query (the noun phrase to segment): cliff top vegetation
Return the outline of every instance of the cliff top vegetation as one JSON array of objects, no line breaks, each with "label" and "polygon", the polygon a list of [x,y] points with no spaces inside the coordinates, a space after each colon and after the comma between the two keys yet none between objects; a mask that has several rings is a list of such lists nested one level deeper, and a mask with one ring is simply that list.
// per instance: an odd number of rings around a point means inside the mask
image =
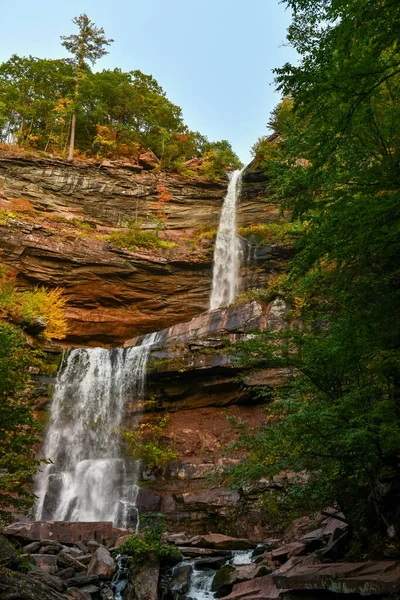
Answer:
[{"label": "cliff top vegetation", "polygon": [[203,159],[196,166],[196,172],[212,178],[224,176],[226,170],[240,167],[241,163],[227,140],[212,142],[198,132],[189,130],[184,122],[181,108],[168,99],[164,90],[153,77],[138,70],[125,72],[118,68],[93,72],[89,65],[108,52],[106,48],[112,41],[105,38],[104,30],[95,26],[86,15],[81,15],[72,21],[78,28],[78,33],[62,37],[63,43],[73,58],[59,59],[14,56],[0,65],[0,142],[49,153],[72,160],[74,156],[119,158],[135,162],[142,149],[149,149],[158,157],[161,168],[190,174],[192,166],[184,163],[194,158]]}]

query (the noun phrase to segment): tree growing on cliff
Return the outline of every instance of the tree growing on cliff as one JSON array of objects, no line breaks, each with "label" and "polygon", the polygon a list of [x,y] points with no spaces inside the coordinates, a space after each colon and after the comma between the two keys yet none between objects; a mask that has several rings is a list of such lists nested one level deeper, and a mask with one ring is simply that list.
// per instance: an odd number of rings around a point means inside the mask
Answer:
[{"label": "tree growing on cliff", "polygon": [[110,45],[114,40],[110,39],[106,39],[104,29],[98,27],[90,20],[86,14],[82,14],[78,17],[75,17],[72,21],[79,29],[79,33],[68,36],[61,36],[63,46],[74,56],[75,70],[74,110],[72,116],[68,160],[72,161],[74,152],[76,121],[76,114],[79,104],[79,97],[80,85],[86,74],[90,70],[87,61],[89,61],[93,64],[108,53],[105,47]]}]

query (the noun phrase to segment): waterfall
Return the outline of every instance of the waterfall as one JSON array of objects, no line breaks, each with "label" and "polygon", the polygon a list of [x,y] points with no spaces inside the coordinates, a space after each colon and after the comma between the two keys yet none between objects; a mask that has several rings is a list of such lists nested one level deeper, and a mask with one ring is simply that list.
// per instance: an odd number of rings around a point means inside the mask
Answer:
[{"label": "waterfall", "polygon": [[37,501],[36,520],[101,521],[111,521],[117,526],[126,527],[136,514],[135,504],[137,493],[138,461],[125,461],[121,456],[121,427],[127,401],[141,402],[144,393],[147,361],[151,347],[157,340],[157,333],[146,335],[140,346],[124,349],[73,349],[65,354],[57,378],[51,409],[51,415],[44,442],[42,455],[52,461],[37,475],[36,486]]},{"label": "waterfall", "polygon": [[242,170],[237,170],[229,174],[229,183],[222,209],[216,241],[214,253],[213,279],[210,300],[210,311],[221,306],[229,305],[235,298],[238,292],[240,265],[240,257],[241,247],[239,239],[236,233],[236,208],[237,200],[240,194],[242,174]]}]

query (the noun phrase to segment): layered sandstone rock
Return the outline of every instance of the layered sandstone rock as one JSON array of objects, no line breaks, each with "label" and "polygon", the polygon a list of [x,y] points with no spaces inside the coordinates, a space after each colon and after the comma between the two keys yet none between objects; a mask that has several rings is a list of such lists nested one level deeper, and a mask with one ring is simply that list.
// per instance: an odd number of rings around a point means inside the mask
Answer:
[{"label": "layered sandstone rock", "polygon": [[[72,345],[120,345],[127,339],[185,321],[207,309],[212,277],[212,250],[199,248],[197,253],[190,250],[190,243],[202,228],[217,227],[227,184],[198,177],[186,178],[176,174],[146,171],[135,165],[118,161],[70,164],[56,159],[18,158],[2,153],[0,157],[0,209],[13,211],[28,207],[28,213],[23,213],[0,226],[0,249],[2,261],[18,272],[18,284],[24,288],[34,285],[61,286],[66,292],[69,333],[65,343]],[[165,205],[167,231],[161,234],[176,243],[175,250],[139,251],[122,250],[105,240],[105,234],[129,221],[141,220],[143,229],[153,228],[161,188],[171,197]],[[245,225],[270,220],[270,205],[260,200],[267,195],[263,185],[257,197],[245,195],[239,204],[238,222]],[[265,278],[252,271],[243,275],[251,278],[251,285],[261,285]],[[73,221],[91,228],[91,232],[65,226]],[[266,270],[262,260],[259,269]],[[277,214],[273,204],[272,212]]]}]

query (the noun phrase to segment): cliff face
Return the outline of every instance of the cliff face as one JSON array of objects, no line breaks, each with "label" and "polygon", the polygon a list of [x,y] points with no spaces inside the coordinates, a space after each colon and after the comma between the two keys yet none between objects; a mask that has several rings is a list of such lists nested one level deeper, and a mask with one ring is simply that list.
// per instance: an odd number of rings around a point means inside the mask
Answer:
[{"label": "cliff face", "polygon": [[[186,178],[172,174],[146,172],[136,173],[133,165],[107,162],[99,164],[71,164],[56,160],[22,158],[0,155],[0,209],[11,211],[11,218],[0,220],[0,249],[2,260],[18,273],[18,281],[22,288],[37,284],[63,287],[67,296],[67,315],[70,331],[65,343],[76,345],[121,345],[126,339],[185,321],[207,309],[212,277],[212,250],[200,246],[196,237],[201,228],[217,227],[226,184],[198,178]],[[154,206],[158,202],[160,185],[166,189],[171,198],[166,205],[166,230],[160,234],[176,244],[173,250],[144,251],[139,248],[134,252],[118,248],[106,240],[106,235],[122,225],[126,219],[141,219],[143,229],[154,227]],[[262,202],[253,194],[245,194],[239,208],[238,221],[244,224],[277,218],[277,208]]]},{"label": "cliff face", "polygon": [[[165,433],[177,452],[177,460],[162,469],[144,469],[137,503],[141,512],[160,510],[166,515],[170,529],[203,534],[210,530],[261,539],[273,531],[267,507],[270,498],[274,507],[276,494],[283,496],[287,480],[264,482],[254,489],[230,490],[217,480],[209,483],[210,472],[240,460],[240,454],[226,456],[225,449],[234,436],[226,416],[249,420],[250,426],[260,422],[264,409],[252,401],[251,389],[258,386],[277,387],[292,374],[280,369],[267,368],[258,372],[246,372],[238,365],[232,348],[255,330],[280,327],[287,308],[277,302],[263,306],[254,302],[239,307],[207,312],[212,272],[212,241],[201,236],[201,230],[217,226],[226,189],[226,184],[164,173],[136,172],[132,166],[107,162],[100,164],[68,164],[61,161],[0,156],[0,259],[14,269],[22,289],[36,284],[64,288],[67,299],[67,317],[70,330],[64,345],[137,345],[144,333],[160,331],[157,344],[149,355],[145,409],[142,419],[156,422],[160,414],[169,413],[169,423]],[[106,239],[109,233],[120,231],[125,219],[141,219],[143,229],[154,227],[154,206],[158,202],[160,185],[168,194],[166,229],[159,236],[176,244],[172,249],[145,250],[139,247],[134,251],[119,248]],[[244,225],[280,220],[280,205],[266,202],[265,181],[256,181],[245,174],[238,212],[238,222]],[[247,264],[242,273],[243,283],[253,287],[262,286],[271,270],[282,267],[291,253],[283,246],[273,245],[260,251],[258,264]],[[45,424],[50,401],[45,388],[53,379],[39,376],[35,393],[37,408]],[[124,426],[129,429],[137,417],[133,404],[126,414]]]}]

